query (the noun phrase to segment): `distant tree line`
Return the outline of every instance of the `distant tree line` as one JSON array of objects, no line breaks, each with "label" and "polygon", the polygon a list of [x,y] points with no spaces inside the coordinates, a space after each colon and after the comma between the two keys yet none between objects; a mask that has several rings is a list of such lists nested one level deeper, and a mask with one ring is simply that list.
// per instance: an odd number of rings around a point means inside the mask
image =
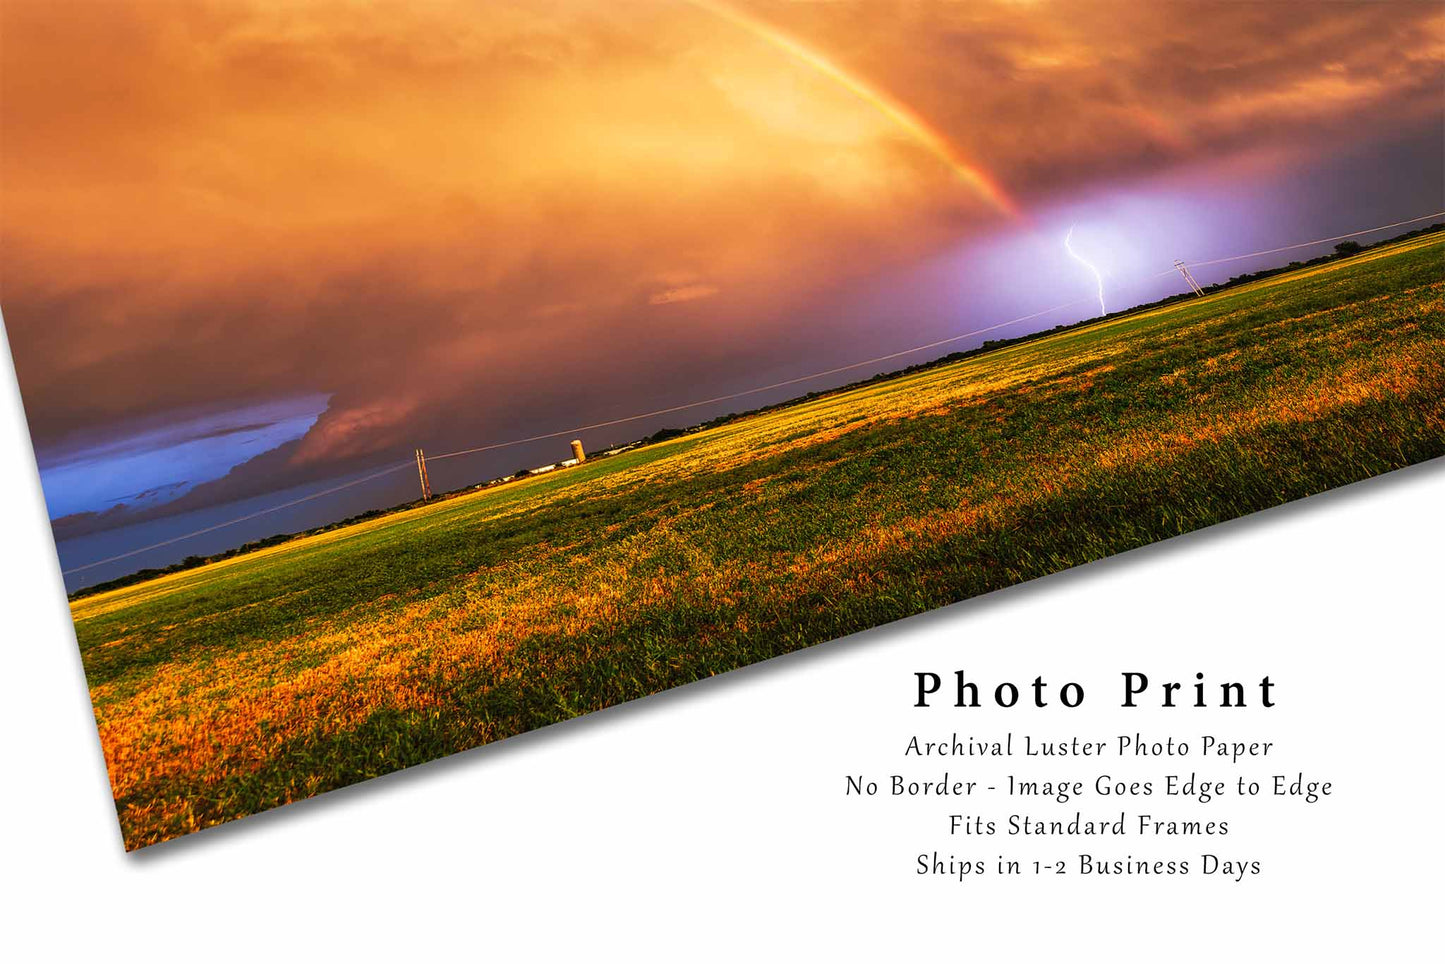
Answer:
[{"label": "distant tree line", "polygon": [[[1122,316],[1194,299],[1193,292],[1185,292],[1097,317],[1009,338],[987,340],[973,349],[952,352],[941,357],[829,389],[814,391],[767,406],[736,413],[728,413],[685,428],[665,427],[626,446],[630,448],[651,445],[729,423],[920,372],[1070,330],[1082,329]],[[300,532],[276,535],[210,556],[189,556],[180,562],[163,568],[150,568],[78,590],[68,596],[72,600],[204,565],[306,536],[321,533],[410,508],[420,504],[420,499],[390,507],[370,510],[338,522]],[[1437,223],[1365,246],[1351,239],[1335,244],[1333,253],[1302,261],[1292,261],[1286,265],[1231,277],[1225,282],[1203,287],[1204,292],[1213,292],[1354,255],[1370,249],[1445,230],[1445,223]],[[520,480],[532,475],[532,468],[522,468],[493,482]],[[452,498],[475,487],[471,485],[434,496],[432,502]],[[591,462],[607,457],[605,451],[588,457]]]}]

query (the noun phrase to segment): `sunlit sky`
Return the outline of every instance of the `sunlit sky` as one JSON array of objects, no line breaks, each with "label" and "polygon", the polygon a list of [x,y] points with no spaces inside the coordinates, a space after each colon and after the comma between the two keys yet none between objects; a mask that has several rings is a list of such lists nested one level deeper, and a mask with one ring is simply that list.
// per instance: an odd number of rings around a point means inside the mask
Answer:
[{"label": "sunlit sky", "polygon": [[[1099,268],[1110,310],[1182,290],[1172,259],[1211,259],[1445,209],[1442,162],[1445,14],[1439,4],[917,2],[656,0],[375,3],[1,0],[0,300],[52,516],[176,500],[178,508],[220,503],[408,458],[416,445],[439,451],[576,426],[755,386],[955,335],[1063,302],[1082,302],[1001,336],[1097,314],[1096,281],[1062,241]],[[465,470],[479,479],[547,458],[543,448],[480,458]],[[1288,260],[1287,256],[1200,273],[1202,282]],[[645,435],[652,424],[587,437],[588,446]]]}]

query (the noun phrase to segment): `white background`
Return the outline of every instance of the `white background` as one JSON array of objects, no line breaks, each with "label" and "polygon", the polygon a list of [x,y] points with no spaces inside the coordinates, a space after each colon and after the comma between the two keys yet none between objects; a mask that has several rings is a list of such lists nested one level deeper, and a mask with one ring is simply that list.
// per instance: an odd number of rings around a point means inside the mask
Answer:
[{"label": "white background", "polygon": [[[1384,959],[1433,946],[1441,904],[1441,672],[1440,585],[1445,463],[1432,463],[579,720],[126,856],[123,851],[9,359],[0,368],[0,492],[6,508],[0,586],[3,609],[3,941],[24,952],[12,960],[81,955],[109,960],[420,956],[449,951],[471,956],[714,957],[982,955],[979,959]],[[1008,730],[1052,737],[1126,733],[1275,740],[1279,762],[1248,768],[1261,775],[1302,769],[1336,784],[1327,803],[1210,804],[1235,829],[1221,842],[1090,844],[948,838],[946,816],[959,802],[845,798],[844,773],[966,774],[970,761],[903,762],[907,736],[1000,735]],[[1216,878],[991,877],[965,881],[915,875],[917,854],[932,850],[974,857],[1043,852],[1191,856],[1208,851],[1262,861],[1263,873],[1239,883]],[[1080,710],[912,708],[913,672],[963,669],[980,681],[1080,681],[1089,695]],[[1275,710],[1117,709],[1118,674],[1129,669],[1162,679],[1275,680]],[[1034,779],[1127,769],[1108,758],[1100,765],[1005,763]],[[1198,811],[1153,801],[1143,811],[1188,818]],[[1234,769],[1191,759],[1181,767],[1232,776]],[[1156,778],[1170,765],[1126,768]]]}]

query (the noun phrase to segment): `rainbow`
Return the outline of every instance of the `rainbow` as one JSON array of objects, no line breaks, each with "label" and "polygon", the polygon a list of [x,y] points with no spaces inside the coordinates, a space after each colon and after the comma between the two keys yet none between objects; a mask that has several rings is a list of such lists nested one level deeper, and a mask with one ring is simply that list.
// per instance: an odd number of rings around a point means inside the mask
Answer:
[{"label": "rainbow", "polygon": [[985,171],[964,159],[948,140],[912,110],[862,79],[847,72],[824,56],[762,21],[720,0],[683,0],[692,6],[726,20],[832,80],[870,106],[949,167],[960,180],[998,211],[1012,218],[1021,216],[1017,205],[998,182]]}]

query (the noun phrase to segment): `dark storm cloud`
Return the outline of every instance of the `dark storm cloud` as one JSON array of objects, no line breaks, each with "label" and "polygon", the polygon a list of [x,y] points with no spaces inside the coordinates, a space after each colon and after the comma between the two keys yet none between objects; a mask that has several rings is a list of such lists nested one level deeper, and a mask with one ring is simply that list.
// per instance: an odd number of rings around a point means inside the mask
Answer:
[{"label": "dark storm cloud", "polygon": [[[199,406],[236,408],[302,393],[328,393],[331,404],[308,433],[188,493],[176,506],[240,497],[407,456],[414,445],[458,447],[634,413],[819,354],[832,338],[832,299],[840,287],[1001,227],[1001,217],[895,125],[843,86],[700,9],[673,3],[434,4],[102,3],[75,16],[48,2],[4,2],[0,296],[32,431],[40,449]],[[1439,116],[1442,16],[1436,5],[860,4],[749,3],[746,8],[910,108],[1028,207],[1095,184],[1261,152],[1314,156],[1339,136],[1405,129]]]}]

